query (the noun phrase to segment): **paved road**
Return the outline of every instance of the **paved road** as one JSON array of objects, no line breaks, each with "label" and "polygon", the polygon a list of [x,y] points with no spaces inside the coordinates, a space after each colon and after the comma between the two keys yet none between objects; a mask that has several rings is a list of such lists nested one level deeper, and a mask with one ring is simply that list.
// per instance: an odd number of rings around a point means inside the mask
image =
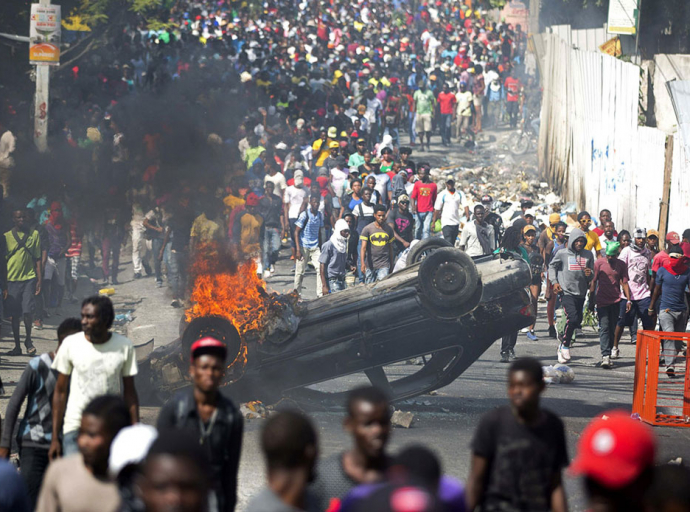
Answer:
[{"label": "paved road", "polygon": [[[425,395],[398,405],[399,409],[416,413],[415,421],[411,429],[394,429],[391,450],[413,443],[423,443],[433,448],[441,458],[446,472],[461,479],[467,478],[470,440],[482,414],[505,403],[505,379],[506,365],[499,363],[499,345],[495,344],[458,379],[432,396]],[[604,370],[595,366],[598,359],[598,340],[594,332],[586,330],[573,349],[572,367],[576,376],[573,384],[549,386],[544,396],[544,406],[559,414],[565,421],[568,444],[572,457],[580,433],[592,416],[613,408],[630,410],[634,372],[634,346],[627,341],[622,346],[622,355],[613,370]],[[128,247],[123,252],[121,282],[113,298],[119,312],[133,311],[134,321],[120,328],[138,344],[155,337],[156,346],[171,342],[177,335],[181,311],[168,306],[170,299],[167,289],[156,289],[152,278],[133,280]],[[263,420],[249,420],[246,424],[240,475],[240,509],[264,482],[264,471],[257,440]],[[321,452],[326,456],[342,450],[350,444],[341,427],[343,412],[330,410],[312,411],[311,415],[319,428]],[[556,344],[546,336],[544,308],[541,304],[536,332],[540,339],[533,342],[520,335],[516,349],[517,356],[535,356],[546,365],[556,363]],[[660,445],[658,461],[667,461],[678,456],[690,460],[690,429],[672,428],[655,428]],[[0,413],[4,413],[10,395],[29,357],[1,358],[0,369],[8,394],[0,399]],[[34,341],[40,353],[54,348],[55,327],[65,316],[78,314],[78,305],[64,306],[61,316],[49,318],[46,329],[35,332]],[[437,166],[452,161],[465,160],[467,164],[476,163],[476,155],[469,155],[456,147],[446,150],[432,145],[432,153],[417,155],[416,161],[428,156]],[[278,263],[278,273],[267,282],[271,288],[278,291],[291,289],[293,264],[286,258]],[[325,391],[342,391],[367,382],[363,375],[355,375],[321,384],[318,388]],[[571,510],[584,510],[583,493],[577,481],[567,477],[566,484]],[[388,375],[405,375],[418,368],[401,364],[386,368]],[[313,298],[315,289],[314,271],[310,271],[305,280],[305,298]],[[9,326],[5,322],[0,347],[0,354],[11,348]],[[142,409],[142,421],[154,423],[158,408],[146,407]],[[84,297],[93,291],[85,281],[80,284]]]}]

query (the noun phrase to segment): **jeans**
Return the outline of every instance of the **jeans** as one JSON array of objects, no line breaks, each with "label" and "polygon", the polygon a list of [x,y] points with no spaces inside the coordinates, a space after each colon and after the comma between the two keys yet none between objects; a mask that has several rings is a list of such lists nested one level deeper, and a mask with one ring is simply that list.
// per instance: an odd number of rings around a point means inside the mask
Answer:
[{"label": "jeans", "polygon": [[281,246],[281,232],[280,228],[274,227],[265,227],[264,236],[262,249],[264,270],[268,270],[272,264],[273,266],[278,258],[278,252]]},{"label": "jeans", "polygon": [[321,254],[319,247],[309,248],[301,247],[302,259],[295,259],[295,269],[294,288],[299,293],[301,293],[302,284],[307,265],[310,260],[316,270],[316,293],[317,297],[321,297],[323,294],[321,279],[319,258]]},{"label": "jeans", "polygon": [[[361,269],[361,265],[357,264],[359,265],[356,265],[356,272],[357,282],[361,284],[365,283],[365,276],[362,272]],[[357,254],[358,258],[361,254],[361,244],[362,246],[361,238],[358,237]]]},{"label": "jeans", "polygon": [[433,216],[433,212],[417,212],[415,215],[416,224],[415,227],[415,238],[420,240],[424,240],[430,236],[431,221]]},{"label": "jeans", "polygon": [[48,453],[48,448],[22,447],[20,451],[21,474],[25,481],[31,506],[30,510],[34,510],[37,502],[43,477],[49,464]]},{"label": "jeans", "polygon": [[[671,311],[667,309],[659,312],[659,320],[662,332],[685,332],[686,322],[686,311]],[[673,366],[677,357],[683,346],[682,340],[668,339],[662,340],[662,356],[665,366]]]},{"label": "jeans", "polygon": [[159,258],[160,253],[163,248],[163,238],[153,238],[151,242],[152,243],[152,247],[154,266],[156,282],[161,283],[163,282],[162,275],[162,259]]},{"label": "jeans", "polygon": [[77,445],[78,430],[74,430],[63,435],[62,448],[63,456],[68,456],[74,454],[79,453],[78,443]]},{"label": "jeans", "polygon": [[501,354],[507,353],[511,350],[513,350],[516,344],[518,336],[518,332],[516,332],[503,336],[501,340]]},{"label": "jeans", "polygon": [[186,258],[184,252],[180,251],[171,250],[170,255],[170,264],[168,270],[168,283],[174,299],[183,299],[185,294],[185,268]]},{"label": "jeans", "polygon": [[386,127],[383,134],[387,134],[391,136],[394,147],[398,147],[399,145],[399,128],[397,127]]},{"label": "jeans", "polygon": [[610,356],[614,344],[615,332],[615,327],[618,321],[620,306],[620,301],[613,304],[605,306],[597,306],[597,313],[599,321],[599,332],[601,353],[602,357]]},{"label": "jeans", "polygon": [[346,289],[345,276],[336,277],[328,278],[328,281],[330,293],[335,293],[333,292],[341,291]]},{"label": "jeans", "polygon": [[514,128],[517,126],[519,106],[517,101],[507,101],[507,110],[510,120],[510,128]]},{"label": "jeans", "polygon": [[561,299],[566,318],[563,345],[569,348],[574,331],[580,326],[583,318],[583,308],[585,300],[585,297],[579,297],[563,293]]},{"label": "jeans", "polygon": [[409,127],[408,131],[410,140],[410,144],[414,145],[416,141],[416,113],[411,111],[408,115]]},{"label": "jeans", "polygon": [[452,114],[441,114],[441,121],[440,130],[443,144],[450,144],[451,136]]},{"label": "jeans", "polygon": [[373,269],[366,268],[366,272],[365,281],[368,284],[376,282],[381,280],[388,276],[390,272],[389,266],[384,268],[377,269]]},{"label": "jeans", "polygon": [[454,247],[459,233],[459,225],[450,225],[448,226],[442,226],[442,234],[443,238],[447,241]]},{"label": "jeans", "polygon": [[[102,268],[105,278],[111,277],[114,281],[117,279],[119,263],[121,239],[119,235],[104,235],[101,248],[102,254]],[[112,264],[109,269],[110,252],[112,251]]]}]

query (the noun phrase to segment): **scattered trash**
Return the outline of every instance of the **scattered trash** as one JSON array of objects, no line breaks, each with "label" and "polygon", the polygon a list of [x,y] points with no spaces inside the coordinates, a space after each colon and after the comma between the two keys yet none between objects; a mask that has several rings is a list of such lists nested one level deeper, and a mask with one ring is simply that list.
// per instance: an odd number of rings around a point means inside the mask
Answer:
[{"label": "scattered trash", "polygon": [[115,294],[115,289],[113,288],[103,288],[99,290],[99,295],[110,296],[111,296]]},{"label": "scattered trash", "polygon": [[404,412],[396,410],[393,414],[391,418],[392,425],[404,428],[409,429],[414,419],[414,414],[410,412]]},{"label": "scattered trash", "polygon": [[631,414],[631,419],[638,421],[641,421],[641,417],[640,417],[639,413],[635,413]]},{"label": "scattered trash", "polygon": [[245,419],[258,419],[262,418],[264,419],[268,417],[270,413],[268,408],[260,401],[251,401],[240,405],[240,411]]},{"label": "scattered trash", "polygon": [[666,464],[673,465],[683,466],[683,461],[682,457],[678,457],[676,458],[671,460]]},{"label": "scattered trash", "polygon": [[114,325],[125,325],[125,324],[130,322],[134,319],[132,315],[133,311],[128,311],[125,313],[120,313],[115,315],[114,321]]},{"label": "scattered trash", "polygon": [[545,384],[559,384],[557,383],[566,384],[571,383],[575,377],[574,371],[569,366],[561,364],[555,365],[543,366],[544,380]]}]

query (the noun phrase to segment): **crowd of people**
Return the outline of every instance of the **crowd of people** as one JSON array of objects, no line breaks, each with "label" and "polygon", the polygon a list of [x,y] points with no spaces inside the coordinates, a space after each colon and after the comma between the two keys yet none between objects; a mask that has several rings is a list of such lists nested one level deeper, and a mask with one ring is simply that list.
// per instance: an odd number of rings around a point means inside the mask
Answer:
[{"label": "crowd of people", "polygon": [[[137,365],[131,340],[109,331],[115,314],[109,298],[95,295],[82,302],[81,320],[69,317],[59,326],[55,350],[31,359],[9,403],[0,438],[0,509],[9,511],[70,512],[93,510],[109,511],[182,512],[231,511],[236,509],[239,465],[243,441],[243,417],[237,406],[220,392],[227,363],[227,346],[209,335],[191,344],[189,356],[191,387],[177,393],[161,408],[156,427],[139,423],[139,406],[134,381]],[[483,415],[470,446],[471,460],[467,485],[443,473],[439,457],[423,445],[407,446],[395,455],[387,448],[391,432],[391,405],[385,392],[375,387],[360,387],[349,392],[343,426],[352,439],[351,448],[320,459],[317,429],[310,418],[294,409],[280,409],[265,421],[259,440],[266,464],[266,485],[244,507],[248,512],[389,510],[395,512],[491,510],[551,510],[562,512],[568,509],[562,470],[583,476],[592,508],[604,511],[685,511],[690,504],[687,488],[688,470],[681,466],[655,466],[656,443],[651,429],[622,412],[613,411],[594,419],[581,435],[576,458],[570,463],[562,420],[539,404],[545,385],[541,363],[530,357],[512,362],[507,375],[508,404]],[[6,459],[10,455],[14,433],[19,444],[21,477]],[[28,407],[15,433],[15,425],[24,400]]]},{"label": "crowd of people", "polygon": [[[659,232],[655,229],[638,228],[617,231],[609,210],[601,210],[596,226],[588,211],[581,211],[572,219],[558,213],[550,213],[547,224],[538,222],[528,200],[523,200],[523,207],[503,236],[497,253],[523,259],[532,269],[531,293],[535,309],[542,290],[547,306],[548,335],[558,340],[557,358],[560,364],[571,360],[571,350],[577,331],[581,329],[584,315],[596,311],[601,353],[600,367],[610,370],[621,355],[620,342],[625,329],[629,327],[632,344],[636,342],[638,322],[646,330],[659,330],[669,332],[685,332],[688,319],[688,288],[690,273],[687,262],[690,257],[690,229],[683,231],[682,236],[672,230],[666,234],[664,247],[660,247]],[[676,374],[676,365],[683,361],[684,345],[681,340],[663,340],[662,359],[666,374],[673,379]],[[502,338],[501,359],[506,362],[515,357],[514,349],[518,332]],[[528,339],[534,341],[537,337],[532,326],[525,330]],[[560,321],[556,311],[562,308]]]}]

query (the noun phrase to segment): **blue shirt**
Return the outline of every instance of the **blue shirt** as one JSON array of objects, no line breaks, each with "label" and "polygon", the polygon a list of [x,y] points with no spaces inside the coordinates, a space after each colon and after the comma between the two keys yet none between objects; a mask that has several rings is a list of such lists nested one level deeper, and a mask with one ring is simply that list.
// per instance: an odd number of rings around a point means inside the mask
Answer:
[{"label": "blue shirt", "polygon": [[662,266],[657,272],[656,277],[656,284],[662,286],[660,302],[660,308],[662,311],[667,309],[674,312],[686,310],[685,298],[684,293],[690,282],[690,268],[683,273],[677,276],[671,273]]},{"label": "blue shirt", "polygon": [[324,226],[323,214],[319,212],[315,215],[311,212],[311,208],[309,208],[300,214],[295,224],[301,228],[300,236],[300,240],[302,247],[309,248],[317,248],[319,244],[319,239],[318,237],[320,228]]}]

